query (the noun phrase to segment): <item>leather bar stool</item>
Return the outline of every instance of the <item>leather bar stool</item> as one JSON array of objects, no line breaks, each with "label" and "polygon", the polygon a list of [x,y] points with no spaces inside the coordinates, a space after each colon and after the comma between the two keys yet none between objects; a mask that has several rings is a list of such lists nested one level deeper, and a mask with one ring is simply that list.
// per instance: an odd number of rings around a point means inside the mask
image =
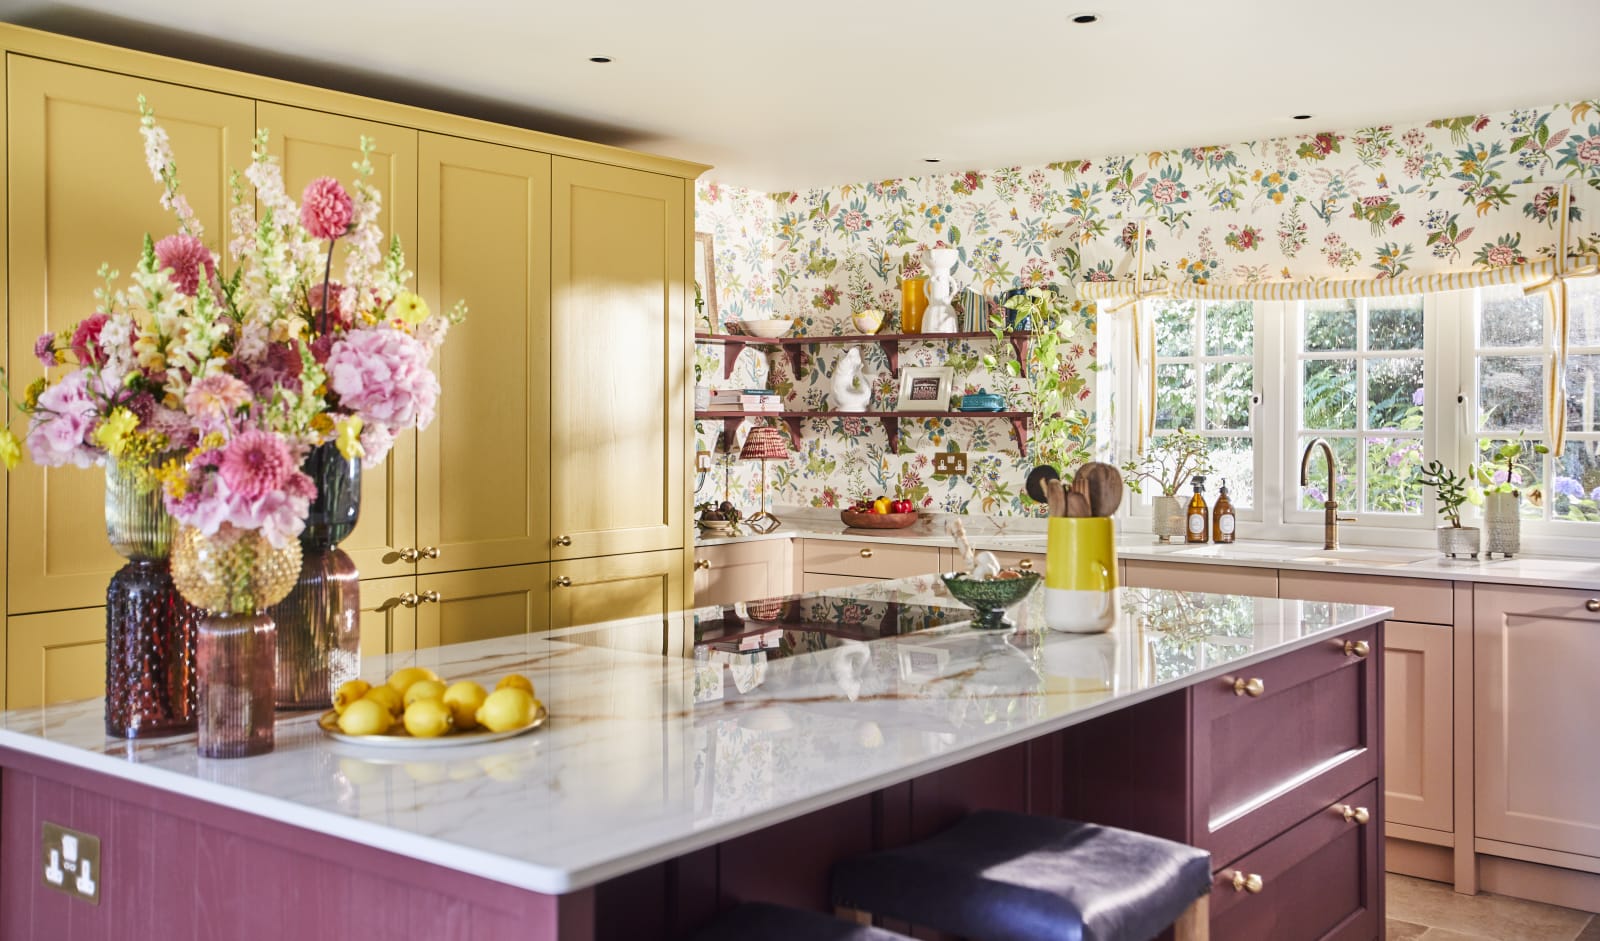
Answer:
[{"label": "leather bar stool", "polygon": [[724,912],[693,936],[693,941],[910,941],[905,936],[866,925],[844,921],[822,914],[763,903],[749,903]]},{"label": "leather bar stool", "polygon": [[839,915],[869,925],[873,915],[890,918],[981,941],[1149,941],[1171,925],[1179,941],[1208,941],[1210,854],[1194,847],[1129,831],[1080,822],[993,811],[974,812],[950,828],[920,842],[843,861],[832,868],[832,896]]}]

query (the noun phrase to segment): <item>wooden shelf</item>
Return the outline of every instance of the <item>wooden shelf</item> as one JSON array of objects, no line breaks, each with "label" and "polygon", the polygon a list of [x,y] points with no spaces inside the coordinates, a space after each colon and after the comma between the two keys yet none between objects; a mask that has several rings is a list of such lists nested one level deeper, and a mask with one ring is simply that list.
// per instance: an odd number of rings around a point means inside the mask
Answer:
[{"label": "wooden shelf", "polygon": [[726,440],[731,444],[734,440],[738,425],[746,418],[774,418],[783,421],[789,429],[791,450],[798,450],[801,424],[804,420],[814,418],[855,417],[875,419],[882,423],[892,452],[898,452],[901,420],[913,420],[956,418],[979,419],[999,419],[1009,421],[1021,456],[1028,456],[1028,434],[1031,418],[1031,413],[1018,411],[979,412],[959,411],[915,412],[894,412],[882,411],[848,412],[830,410],[760,411],[704,410],[695,412],[695,421],[722,421]]},{"label": "wooden shelf", "polygon": [[[777,348],[783,351],[790,360],[792,374],[798,376],[801,366],[802,347],[815,344],[851,344],[876,343],[883,351],[893,376],[898,381],[899,367],[899,350],[901,342],[938,342],[943,340],[993,338],[990,331],[932,334],[856,334],[836,336],[815,336],[770,338],[704,333],[696,333],[696,342],[742,348],[751,346]],[[1022,367],[1023,375],[1027,374],[1028,352],[1032,334],[1027,331],[1011,331],[1003,335],[1011,344]],[[724,379],[729,378],[738,356],[736,351],[733,356],[724,357]]]}]

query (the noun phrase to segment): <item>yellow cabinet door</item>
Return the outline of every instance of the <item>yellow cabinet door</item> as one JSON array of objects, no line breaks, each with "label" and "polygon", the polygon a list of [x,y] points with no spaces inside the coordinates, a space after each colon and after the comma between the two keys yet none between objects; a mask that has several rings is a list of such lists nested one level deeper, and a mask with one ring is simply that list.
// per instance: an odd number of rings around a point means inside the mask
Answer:
[{"label": "yellow cabinet door", "polygon": [[105,694],[106,614],[103,607],[8,617],[6,638],[7,656],[6,709],[18,709],[97,697]]},{"label": "yellow cabinet door", "polygon": [[416,579],[410,575],[386,578],[370,579],[360,581],[360,651],[363,661],[389,653],[410,651],[416,648],[417,611],[420,601],[416,595]]},{"label": "yellow cabinet door", "polygon": [[660,615],[664,623],[668,614],[682,609],[684,589],[683,556],[681,549],[553,563],[550,568],[552,588],[550,622],[552,628],[564,628],[613,620]]},{"label": "yellow cabinet door", "polygon": [[425,133],[420,138],[420,233],[416,263],[418,290],[436,313],[464,299],[470,308],[465,322],[452,327],[436,363],[442,387],[436,422],[418,439],[418,543],[427,548],[418,570],[425,573],[540,562],[549,559],[549,252],[550,156],[508,147]]},{"label": "yellow cabinet door", "polygon": [[691,405],[685,379],[692,344],[684,313],[689,218],[685,180],[558,157],[553,168],[551,363],[551,506],[552,558],[565,559],[686,547],[688,496],[683,455]]},{"label": "yellow cabinet door", "polygon": [[[416,230],[416,166],[417,132],[412,129],[262,102],[258,107],[257,124],[269,132],[269,151],[279,159],[287,193],[298,202],[306,185],[317,177],[332,176],[348,188],[356,175],[351,165],[360,158],[360,140],[364,135],[374,141],[372,184],[381,195],[382,209],[378,220],[386,236],[398,236],[407,252],[414,254]],[[372,578],[408,574],[415,569],[398,550],[416,547],[415,494],[416,435],[400,434],[384,466],[363,471],[360,520],[353,533],[339,546],[349,553],[363,576]],[[331,278],[338,282],[344,269],[344,243],[335,242]]]},{"label": "yellow cabinet door", "polygon": [[418,647],[440,646],[547,629],[550,597],[548,565],[534,564],[419,576],[417,580],[422,604],[418,611]]},{"label": "yellow cabinet door", "polygon": [[[144,93],[171,138],[184,193],[203,227],[203,241],[226,260],[229,169],[248,165],[255,103],[245,99],[13,55],[7,58],[9,306],[10,382],[17,395],[43,371],[30,352],[39,334],[67,329],[96,309],[97,270],[105,263],[127,275],[136,265],[145,233],[158,240],[176,231],[176,217],[160,207],[161,187],[146,168],[136,96]],[[24,612],[103,605],[108,581],[122,563],[104,537],[103,472],[73,467],[46,470],[26,462],[9,474],[9,611]]]}]

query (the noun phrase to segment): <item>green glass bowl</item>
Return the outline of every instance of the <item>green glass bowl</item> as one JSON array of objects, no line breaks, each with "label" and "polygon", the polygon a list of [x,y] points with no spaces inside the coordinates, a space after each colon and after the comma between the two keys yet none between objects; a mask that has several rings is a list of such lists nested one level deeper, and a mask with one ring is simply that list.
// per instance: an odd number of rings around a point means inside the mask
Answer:
[{"label": "green glass bowl", "polygon": [[980,629],[1003,629],[1016,626],[1005,616],[1005,610],[1021,601],[1031,593],[1042,577],[1038,572],[1026,572],[1012,579],[974,580],[967,577],[966,573],[944,573],[940,576],[952,597],[978,612],[973,626]]}]

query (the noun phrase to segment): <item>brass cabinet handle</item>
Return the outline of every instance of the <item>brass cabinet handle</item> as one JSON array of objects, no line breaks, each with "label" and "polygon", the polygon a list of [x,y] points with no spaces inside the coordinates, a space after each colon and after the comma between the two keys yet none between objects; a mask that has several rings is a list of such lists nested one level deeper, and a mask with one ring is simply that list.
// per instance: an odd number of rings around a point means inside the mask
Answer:
[{"label": "brass cabinet handle", "polygon": [[434,603],[441,603],[441,596],[438,591],[430,590],[426,590],[419,593],[420,600],[423,602]]},{"label": "brass cabinet handle", "polygon": [[1018,564],[1018,568],[1022,570],[1031,570],[1033,566],[1032,560],[1029,558],[1023,558]]},{"label": "brass cabinet handle", "polygon": [[410,592],[404,592],[397,596],[398,603],[403,606],[409,608],[416,608],[420,603],[420,598],[417,594]]},{"label": "brass cabinet handle", "polygon": [[1585,604],[1586,611],[1600,613],[1600,598],[1594,598],[1586,600]]},{"label": "brass cabinet handle", "polygon": [[416,563],[421,556],[420,552],[415,548],[411,547],[404,547],[396,550],[400,561],[408,563]]},{"label": "brass cabinet handle", "polygon": [[1231,884],[1236,892],[1247,891],[1252,894],[1260,893],[1264,887],[1264,879],[1258,874],[1248,874],[1236,870],[1231,879]]},{"label": "brass cabinet handle", "polygon": [[1363,826],[1370,821],[1370,811],[1364,807],[1354,807],[1344,804],[1334,806],[1333,811],[1343,817],[1346,822],[1352,821]]},{"label": "brass cabinet handle", "polygon": [[419,553],[421,558],[436,559],[440,558],[440,551],[437,547],[427,546],[422,546]]},{"label": "brass cabinet handle", "polygon": [[1241,696],[1247,695],[1253,698],[1261,697],[1265,690],[1264,682],[1259,678],[1251,678],[1247,680],[1242,677],[1234,680],[1231,685],[1236,695]]},{"label": "brass cabinet handle", "polygon": [[570,547],[572,544],[572,538],[568,535],[560,535],[554,541],[555,545],[565,547]]},{"label": "brass cabinet handle", "polygon": [[870,548],[862,548],[859,553],[861,558],[870,559],[873,554],[873,550]]},{"label": "brass cabinet handle", "polygon": [[1354,656],[1360,658],[1366,657],[1370,652],[1370,646],[1368,642],[1364,641],[1346,641],[1343,645],[1344,653],[1348,656]]},{"label": "brass cabinet handle", "polygon": [[698,571],[709,571],[712,567],[712,562],[708,559],[696,559],[694,563],[694,569]]},{"label": "brass cabinet handle", "polygon": [[560,576],[555,579],[555,585],[558,587],[570,587],[572,583],[571,579],[566,576]]}]

